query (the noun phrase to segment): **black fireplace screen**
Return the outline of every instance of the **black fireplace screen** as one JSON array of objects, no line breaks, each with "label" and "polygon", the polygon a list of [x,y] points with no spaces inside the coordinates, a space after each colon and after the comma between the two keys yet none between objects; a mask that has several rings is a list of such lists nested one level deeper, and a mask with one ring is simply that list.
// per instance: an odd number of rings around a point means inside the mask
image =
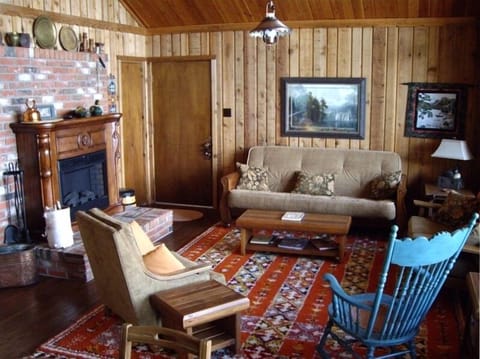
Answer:
[{"label": "black fireplace screen", "polygon": [[95,207],[103,209],[109,206],[108,195],[106,164],[106,150],[61,160],[58,163],[61,191],[62,205],[70,207],[71,220],[75,220],[75,213],[79,210],[87,210]]}]

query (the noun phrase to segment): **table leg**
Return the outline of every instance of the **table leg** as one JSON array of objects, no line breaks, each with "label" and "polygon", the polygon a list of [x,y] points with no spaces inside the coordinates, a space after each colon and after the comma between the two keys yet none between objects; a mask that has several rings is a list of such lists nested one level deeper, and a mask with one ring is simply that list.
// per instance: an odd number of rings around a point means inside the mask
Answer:
[{"label": "table leg", "polygon": [[240,234],[240,251],[241,255],[245,255],[246,253],[246,246],[251,236],[252,232],[250,229],[242,228],[241,227]]}]

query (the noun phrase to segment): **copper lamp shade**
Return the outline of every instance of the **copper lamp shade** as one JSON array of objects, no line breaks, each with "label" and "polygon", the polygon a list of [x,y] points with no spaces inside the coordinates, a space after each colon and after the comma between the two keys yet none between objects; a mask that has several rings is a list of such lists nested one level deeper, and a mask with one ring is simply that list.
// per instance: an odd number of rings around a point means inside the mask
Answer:
[{"label": "copper lamp shade", "polygon": [[291,32],[290,28],[277,19],[275,15],[275,7],[273,1],[268,1],[266,5],[266,16],[258,26],[254,29],[249,32],[250,36],[255,37],[262,37],[263,41],[268,45],[272,45],[276,43],[279,36],[285,36]]}]

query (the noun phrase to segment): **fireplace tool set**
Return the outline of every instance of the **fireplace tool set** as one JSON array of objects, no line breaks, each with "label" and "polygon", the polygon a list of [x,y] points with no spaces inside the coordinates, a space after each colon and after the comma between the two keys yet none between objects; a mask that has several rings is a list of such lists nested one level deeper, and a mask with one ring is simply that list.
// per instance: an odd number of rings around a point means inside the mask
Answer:
[{"label": "fireplace tool set", "polygon": [[[32,243],[27,225],[24,197],[23,174],[25,173],[19,168],[18,163],[9,162],[7,171],[3,172],[3,182],[6,187],[6,197],[8,200],[8,212],[9,222],[4,231],[4,242],[7,244],[28,243]],[[12,224],[14,216],[15,218],[15,224]]]}]

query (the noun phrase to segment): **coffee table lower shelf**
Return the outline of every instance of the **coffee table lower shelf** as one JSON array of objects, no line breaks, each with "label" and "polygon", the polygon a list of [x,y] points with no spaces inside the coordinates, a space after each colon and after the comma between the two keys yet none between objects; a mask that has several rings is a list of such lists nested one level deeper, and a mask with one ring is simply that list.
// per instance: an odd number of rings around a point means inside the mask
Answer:
[{"label": "coffee table lower shelf", "polygon": [[309,244],[303,249],[292,249],[282,248],[275,245],[263,245],[248,243],[246,246],[246,250],[277,253],[303,255],[314,256],[339,257],[338,249],[324,250],[320,250]]},{"label": "coffee table lower shelf", "polygon": [[[246,255],[246,250],[259,251],[300,255],[307,255],[338,258],[339,263],[343,261],[345,249],[346,237],[350,229],[351,221],[351,216],[323,214],[305,213],[304,218],[300,221],[286,221],[281,219],[285,212],[264,210],[248,209],[236,220],[236,224],[240,229],[240,251],[242,255]],[[330,234],[335,235],[335,239],[338,244],[338,248],[330,250],[320,250],[309,243],[306,248],[300,250],[283,248],[273,245],[251,244],[250,240],[254,231],[259,229],[272,230],[280,230]]]}]

